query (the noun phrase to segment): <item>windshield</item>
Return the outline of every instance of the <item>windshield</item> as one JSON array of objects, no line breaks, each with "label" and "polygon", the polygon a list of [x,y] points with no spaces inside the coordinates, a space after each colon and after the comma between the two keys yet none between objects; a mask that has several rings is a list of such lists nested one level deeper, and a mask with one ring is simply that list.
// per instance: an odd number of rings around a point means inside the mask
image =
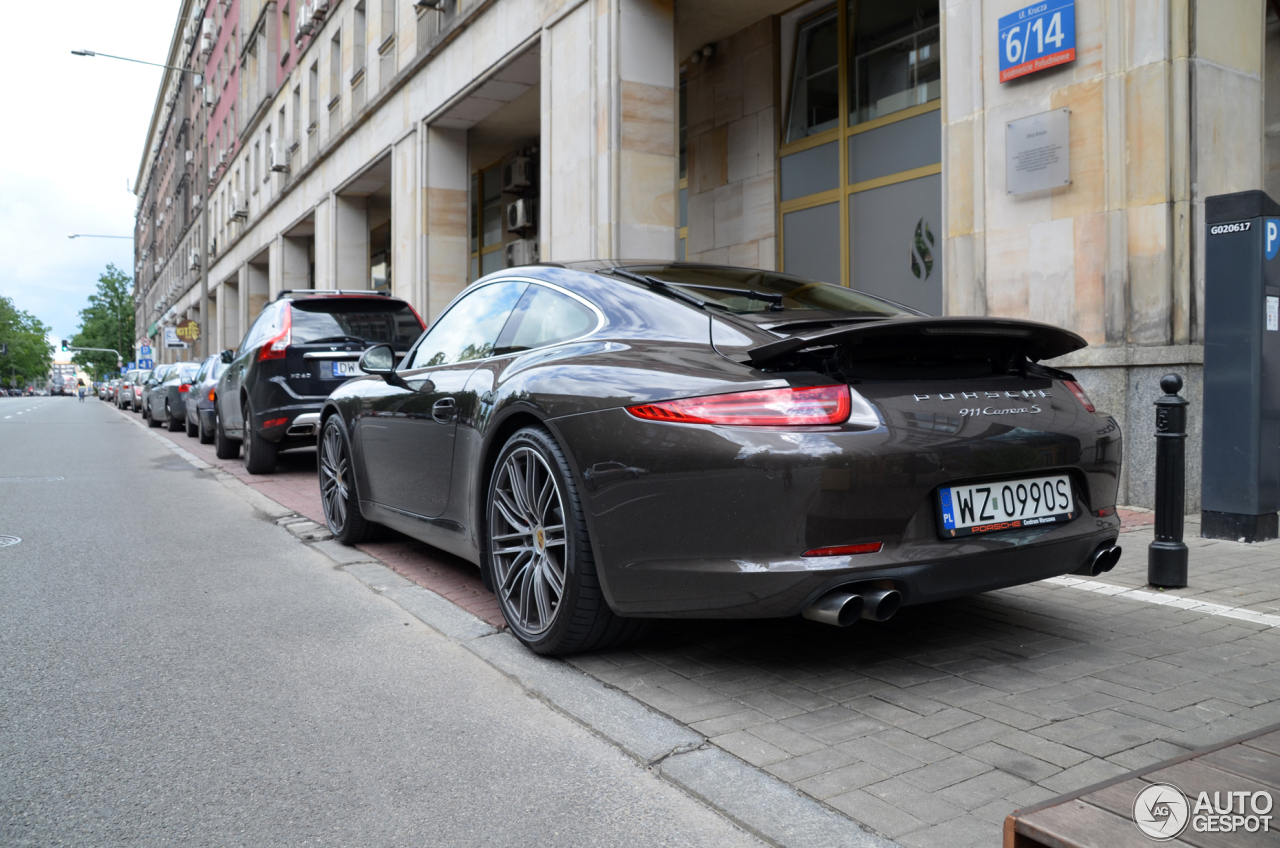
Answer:
[{"label": "windshield", "polygon": [[876,318],[921,314],[910,309],[852,289],[770,271],[691,264],[625,266],[626,271],[651,277],[682,288],[702,300],[737,314],[778,312],[775,305],[779,294],[783,311],[804,310],[838,311],[858,317]]},{"label": "windshield", "polygon": [[342,342],[347,340],[391,344],[395,350],[407,350],[424,330],[417,316],[405,302],[379,297],[357,297],[343,298],[325,297],[292,302],[291,328],[293,344],[306,344],[324,341]]}]

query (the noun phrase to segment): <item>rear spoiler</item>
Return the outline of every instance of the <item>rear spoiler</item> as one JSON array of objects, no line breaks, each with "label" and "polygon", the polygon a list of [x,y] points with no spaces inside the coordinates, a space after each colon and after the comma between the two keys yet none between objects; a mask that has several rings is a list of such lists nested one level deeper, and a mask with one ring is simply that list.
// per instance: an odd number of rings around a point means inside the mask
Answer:
[{"label": "rear spoiler", "polygon": [[905,344],[931,346],[929,342],[961,344],[979,340],[987,342],[1002,341],[1020,350],[1033,362],[1054,358],[1087,347],[1087,342],[1080,336],[1065,329],[1042,323],[1015,319],[971,317],[895,317],[792,336],[752,348],[748,352],[751,363],[759,365],[802,350],[823,347],[885,343],[886,348]]}]

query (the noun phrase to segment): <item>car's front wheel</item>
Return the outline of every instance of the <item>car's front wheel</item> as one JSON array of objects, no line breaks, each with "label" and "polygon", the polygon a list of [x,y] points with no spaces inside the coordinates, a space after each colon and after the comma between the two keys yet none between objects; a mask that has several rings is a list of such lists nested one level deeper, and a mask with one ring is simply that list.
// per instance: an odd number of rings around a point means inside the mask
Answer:
[{"label": "car's front wheel", "polygon": [[245,468],[251,474],[257,475],[270,473],[274,471],[278,456],[278,446],[274,443],[265,440],[254,428],[253,423],[254,417],[251,407],[246,403],[244,407],[244,422],[243,455]]},{"label": "car's front wheel", "polygon": [[141,411],[140,414],[144,415],[147,419],[149,427],[156,428],[160,426],[162,422],[157,420],[154,415],[154,411],[149,403],[147,404],[146,409]]},{"label": "car's front wheel", "polygon": [[233,459],[239,457],[240,443],[231,439],[227,436],[223,427],[220,415],[215,412],[215,421],[214,425],[215,435],[215,456],[220,459]]},{"label": "car's front wheel", "polygon": [[323,508],[328,528],[337,540],[346,545],[355,545],[369,538],[377,525],[366,520],[360,511],[352,468],[350,443],[340,415],[334,414],[326,420],[318,444],[318,472]]},{"label": "car's front wheel", "polygon": [[530,426],[515,433],[501,451],[488,487],[486,558],[501,610],[514,635],[536,653],[559,655],[605,647],[635,635],[645,622],[618,617],[609,608],[602,593],[580,501],[564,454],[552,435],[544,429]]}]

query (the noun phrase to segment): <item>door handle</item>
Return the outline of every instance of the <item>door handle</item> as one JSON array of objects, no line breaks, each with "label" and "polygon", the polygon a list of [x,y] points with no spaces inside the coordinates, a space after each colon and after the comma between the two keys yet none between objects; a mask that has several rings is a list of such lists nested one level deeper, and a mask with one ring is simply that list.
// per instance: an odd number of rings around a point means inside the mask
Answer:
[{"label": "door handle", "polygon": [[456,404],[455,399],[451,397],[447,397],[439,400],[433,404],[431,412],[433,419],[439,423],[448,423],[453,420],[456,414]]}]

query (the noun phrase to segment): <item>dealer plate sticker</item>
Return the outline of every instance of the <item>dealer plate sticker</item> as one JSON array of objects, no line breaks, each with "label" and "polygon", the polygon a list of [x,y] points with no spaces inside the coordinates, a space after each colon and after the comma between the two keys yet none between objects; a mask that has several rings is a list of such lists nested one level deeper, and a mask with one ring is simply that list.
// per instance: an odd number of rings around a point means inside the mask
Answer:
[{"label": "dealer plate sticker", "polygon": [[939,495],[941,522],[945,534],[954,537],[982,534],[1066,522],[1076,517],[1071,482],[1067,475],[1052,476],[940,488]]}]

